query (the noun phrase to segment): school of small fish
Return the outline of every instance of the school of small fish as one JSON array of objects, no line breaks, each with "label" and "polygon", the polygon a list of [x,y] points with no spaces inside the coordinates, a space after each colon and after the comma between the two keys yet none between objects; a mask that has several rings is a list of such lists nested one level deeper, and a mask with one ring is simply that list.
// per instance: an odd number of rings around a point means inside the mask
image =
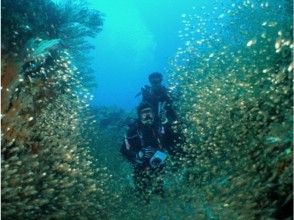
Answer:
[{"label": "school of small fish", "polygon": [[[122,123],[127,116],[118,110],[104,109],[94,112],[89,103],[93,97],[85,83],[87,79],[73,54],[73,50],[62,47],[60,40],[49,37],[69,27],[58,29],[53,23],[43,35],[37,32],[32,24],[21,24],[7,28],[12,30],[8,37],[4,35],[3,42],[9,41],[9,45],[2,45],[1,122],[1,216],[6,219],[214,219],[290,219],[293,214],[286,211],[293,200],[292,192],[293,182],[293,49],[292,2],[268,0],[245,0],[234,2],[211,1],[207,6],[193,8],[194,14],[182,14],[183,27],[179,34],[182,42],[168,68],[170,89],[172,93],[179,123],[175,129],[181,133],[182,142],[177,145],[182,153],[167,162],[165,177],[166,197],[153,197],[150,204],[144,204],[136,197],[132,188],[132,169],[119,153],[120,141],[124,129]],[[28,37],[27,33],[34,33],[33,39],[25,45],[21,37]],[[113,117],[108,129],[98,124]],[[36,18],[36,13],[23,15],[27,18]],[[71,38],[63,33],[63,40]],[[45,21],[51,20],[48,13]]]}]

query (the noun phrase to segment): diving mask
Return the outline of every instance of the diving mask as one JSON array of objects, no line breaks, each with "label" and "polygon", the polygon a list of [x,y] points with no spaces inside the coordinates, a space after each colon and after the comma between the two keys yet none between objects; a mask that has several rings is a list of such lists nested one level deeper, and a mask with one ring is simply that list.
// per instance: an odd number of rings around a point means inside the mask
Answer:
[{"label": "diving mask", "polygon": [[144,124],[152,124],[154,120],[154,115],[151,108],[147,108],[142,110],[140,115],[140,119],[142,123],[142,124],[146,125]]}]

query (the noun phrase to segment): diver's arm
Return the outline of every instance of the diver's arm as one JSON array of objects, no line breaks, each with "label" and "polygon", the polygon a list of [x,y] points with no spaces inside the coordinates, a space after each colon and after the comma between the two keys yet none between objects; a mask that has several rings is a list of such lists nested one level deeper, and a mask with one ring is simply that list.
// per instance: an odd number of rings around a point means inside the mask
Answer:
[{"label": "diver's arm", "polygon": [[164,86],[164,99],[166,102],[166,107],[165,105],[166,111],[166,115],[168,119],[169,123],[175,123],[173,122],[177,121],[177,116],[173,106],[173,100],[171,95],[171,91],[170,91],[166,88]]},{"label": "diver's arm", "polygon": [[140,138],[137,132],[137,127],[133,125],[131,125],[124,138],[124,141],[121,147],[121,148],[120,152],[129,160],[133,162],[139,162],[137,161],[138,157],[138,152],[141,147],[140,142]]}]

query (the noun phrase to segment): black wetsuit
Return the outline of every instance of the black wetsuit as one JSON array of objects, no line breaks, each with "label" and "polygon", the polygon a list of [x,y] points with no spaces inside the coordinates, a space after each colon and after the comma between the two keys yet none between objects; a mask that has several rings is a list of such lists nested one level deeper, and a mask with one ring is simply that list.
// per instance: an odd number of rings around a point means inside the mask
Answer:
[{"label": "black wetsuit", "polygon": [[169,133],[165,131],[165,127],[159,124],[154,124],[151,126],[146,126],[142,125],[139,121],[135,121],[134,123],[130,125],[121,148],[121,153],[133,164],[134,170],[133,176],[135,185],[139,193],[146,199],[152,193],[163,195],[163,181],[162,174],[164,171],[164,164],[154,168],[150,166],[149,160],[143,160],[138,159],[138,153],[142,150],[147,147],[151,147],[155,152],[158,150],[166,152],[169,152],[172,147],[170,141],[173,137],[168,137]]},{"label": "black wetsuit", "polygon": [[176,115],[172,107],[172,100],[169,93],[167,88],[161,85],[160,87],[156,88],[155,88],[148,86],[143,87],[141,92],[142,96],[142,102],[146,102],[150,104],[154,113],[155,113],[156,118],[160,119],[161,121],[165,121],[162,117],[162,111],[166,112],[165,113],[165,116],[167,119],[169,123],[171,123],[176,120]]}]

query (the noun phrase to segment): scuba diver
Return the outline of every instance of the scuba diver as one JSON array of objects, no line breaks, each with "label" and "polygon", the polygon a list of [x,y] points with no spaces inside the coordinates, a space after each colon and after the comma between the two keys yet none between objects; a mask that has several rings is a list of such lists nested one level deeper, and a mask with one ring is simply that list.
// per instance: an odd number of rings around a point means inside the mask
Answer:
[{"label": "scuba diver", "polygon": [[145,201],[148,201],[151,194],[157,194],[161,196],[164,194],[163,187],[163,179],[164,165],[168,157],[168,153],[171,147],[170,142],[173,138],[171,133],[165,131],[165,126],[155,120],[155,115],[153,112],[152,106],[146,102],[142,102],[137,109],[138,119],[131,124],[130,125],[121,148],[121,152],[125,158],[127,158],[132,164],[134,169],[133,172],[133,178],[137,192],[142,196]]},{"label": "scuba diver", "polygon": [[162,124],[170,123],[170,124],[176,121],[176,115],[173,109],[172,108],[172,101],[167,88],[161,84],[163,79],[163,77],[161,73],[157,72],[154,72],[149,75],[149,81],[151,86],[147,85],[140,89],[142,90],[135,96],[137,97],[141,95],[142,95],[142,102],[148,102],[152,107],[152,109],[155,115],[155,120],[160,120]]},{"label": "scuba diver", "polygon": [[[157,72],[152,72],[148,77],[150,85],[145,85],[142,89],[141,87],[141,92],[137,94],[137,96],[142,95],[142,102],[146,102],[150,104],[152,108],[155,118],[154,120],[165,127],[165,132],[169,135],[166,135],[166,142],[170,146],[174,146],[175,144],[180,142],[180,132],[177,127],[178,123],[177,117],[172,105],[172,99],[170,94],[167,88],[162,85],[163,77],[161,73]],[[172,148],[171,150],[173,154],[178,154],[180,153],[179,149]]]}]

